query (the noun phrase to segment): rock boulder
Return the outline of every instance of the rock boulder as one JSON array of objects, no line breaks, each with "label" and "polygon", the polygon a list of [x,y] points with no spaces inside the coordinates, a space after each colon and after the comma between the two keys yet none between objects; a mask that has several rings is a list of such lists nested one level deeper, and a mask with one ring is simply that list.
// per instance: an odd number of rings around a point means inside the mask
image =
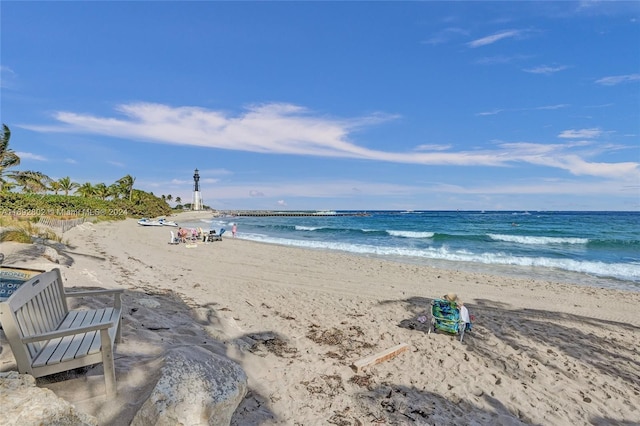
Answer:
[{"label": "rock boulder", "polygon": [[16,372],[0,373],[0,404],[1,418],[0,423],[4,425],[26,426],[37,425],[58,425],[97,426],[98,422],[96,418],[85,413],[79,411],[71,404],[65,400],[60,398],[52,391],[48,389],[36,387],[36,382],[33,376]]},{"label": "rock boulder", "polygon": [[225,425],[229,425],[234,412],[247,393],[248,386],[246,374],[238,364],[231,360],[197,346],[173,348],[167,352],[160,377],[150,396],[133,419],[131,426]]}]

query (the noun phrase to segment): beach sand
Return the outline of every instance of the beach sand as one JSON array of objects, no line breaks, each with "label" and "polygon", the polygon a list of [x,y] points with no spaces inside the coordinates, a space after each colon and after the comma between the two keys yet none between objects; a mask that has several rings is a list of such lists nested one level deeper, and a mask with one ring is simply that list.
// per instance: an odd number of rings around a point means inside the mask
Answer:
[{"label": "beach sand", "polygon": [[[116,346],[117,398],[105,400],[101,366],[39,379],[37,385],[48,388],[107,425],[127,425],[153,389],[167,347],[198,345],[237,361],[249,376],[249,392],[232,419],[233,425],[333,425],[414,424],[421,425],[478,424],[603,425],[640,423],[640,293],[443,270],[345,254],[256,243],[229,236],[220,241],[191,247],[169,244],[169,227],[141,227],[131,220],[81,225],[65,233],[59,264],[51,263],[30,246],[3,242],[4,263],[48,269],[60,267],[68,287],[124,288],[123,343]],[[449,292],[457,292],[474,318],[473,329],[462,342],[447,334],[427,334],[428,326],[416,318],[428,314],[430,301]],[[351,367],[354,362],[406,342],[410,350],[358,372]],[[15,362],[3,335],[0,371],[15,370]],[[203,213],[186,213],[170,218],[179,222]]]}]

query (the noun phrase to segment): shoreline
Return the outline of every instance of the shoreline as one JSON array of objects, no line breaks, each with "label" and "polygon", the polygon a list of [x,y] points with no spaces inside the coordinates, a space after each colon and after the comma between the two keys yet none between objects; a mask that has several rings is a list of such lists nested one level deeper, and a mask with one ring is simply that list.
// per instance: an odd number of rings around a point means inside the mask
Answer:
[{"label": "shoreline", "polygon": [[[430,267],[453,272],[458,270],[471,273],[480,271],[488,275],[495,275],[505,278],[527,279],[532,278],[539,281],[551,281],[565,284],[585,286],[589,287],[640,292],[640,282],[626,279],[591,274],[583,272],[538,265],[521,265],[505,263],[485,263],[476,261],[444,259],[403,255],[363,253],[324,246],[315,247],[295,244],[293,239],[291,243],[284,243],[270,240],[262,241],[243,237],[241,233],[238,238],[267,245],[297,248],[308,250],[333,253],[341,253],[365,258],[386,260],[411,265]],[[195,225],[195,221],[202,219],[219,221],[220,217],[213,217],[195,212],[184,212],[179,214],[185,216],[187,224]],[[233,220],[232,216],[224,219]]]},{"label": "shoreline", "polygon": [[[101,424],[126,424],[153,377],[144,367],[161,361],[168,344],[201,344],[203,334],[218,342],[209,344],[240,364],[249,377],[249,394],[237,409],[231,424],[370,424],[378,419],[402,424],[412,417],[417,424],[500,423],[574,424],[640,421],[640,386],[634,381],[640,374],[637,349],[640,345],[640,294],[636,292],[450,270],[340,253],[261,243],[225,236],[223,241],[189,247],[168,244],[169,229],[139,226],[133,218],[125,221],[81,225],[64,234],[71,246],[62,251],[64,263],[48,265],[61,267],[66,285],[126,289],[130,306],[147,297],[160,301],[158,307],[124,315],[123,344],[116,347],[116,370],[119,394],[115,401],[83,397],[85,377],[42,384],[101,420]],[[445,334],[427,335],[428,326],[415,319],[428,312],[430,299],[455,291],[475,318],[472,332],[465,335],[464,344]],[[349,366],[356,360],[406,342],[411,350],[357,374]],[[161,332],[151,332],[139,326],[150,322],[177,321]],[[5,346],[0,354],[2,370],[10,369],[10,351]],[[24,265],[44,262],[26,255],[18,262]],[[172,220],[185,221],[183,213],[171,216]],[[564,396],[562,405],[556,402],[560,388]],[[151,355],[140,351],[148,347]]]}]

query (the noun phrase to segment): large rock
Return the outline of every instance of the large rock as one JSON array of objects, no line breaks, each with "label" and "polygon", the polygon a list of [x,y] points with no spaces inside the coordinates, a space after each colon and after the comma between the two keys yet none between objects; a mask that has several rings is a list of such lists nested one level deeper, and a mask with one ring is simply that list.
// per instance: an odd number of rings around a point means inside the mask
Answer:
[{"label": "large rock", "polygon": [[201,347],[191,346],[172,349],[167,353],[160,378],[149,398],[138,412],[130,426],[229,425],[234,412],[246,394],[248,386],[246,374],[238,364],[227,358],[220,356]]},{"label": "large rock", "polygon": [[0,412],[1,418],[0,423],[4,425],[19,426],[43,425],[52,426],[80,425],[97,426],[98,422],[96,418],[78,410],[68,402],[56,396],[54,392],[48,389],[36,387],[34,376],[26,374],[20,374],[15,372],[0,373]]}]

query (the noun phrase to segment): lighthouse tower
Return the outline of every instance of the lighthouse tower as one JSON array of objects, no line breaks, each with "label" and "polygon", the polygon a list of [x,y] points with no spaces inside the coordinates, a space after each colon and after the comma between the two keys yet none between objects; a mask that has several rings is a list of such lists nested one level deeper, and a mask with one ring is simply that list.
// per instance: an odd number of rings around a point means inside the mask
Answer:
[{"label": "lighthouse tower", "polygon": [[195,169],[195,172],[193,176],[194,180],[194,190],[193,195],[192,210],[197,211],[198,211],[202,210],[203,206],[202,205],[202,199],[199,187],[199,181],[200,177],[198,171],[198,169]]}]

